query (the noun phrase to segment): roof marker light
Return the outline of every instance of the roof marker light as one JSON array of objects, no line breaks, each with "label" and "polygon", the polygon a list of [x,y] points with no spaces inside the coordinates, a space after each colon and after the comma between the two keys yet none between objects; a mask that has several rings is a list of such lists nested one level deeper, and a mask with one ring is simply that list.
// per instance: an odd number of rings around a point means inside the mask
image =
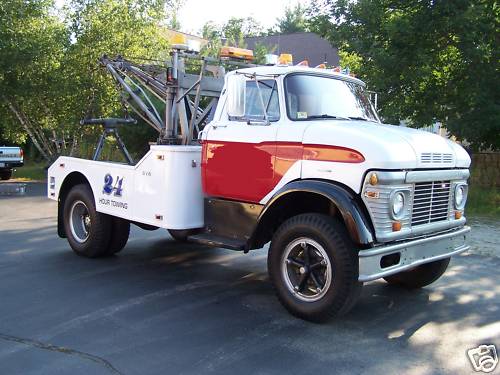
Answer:
[{"label": "roof marker light", "polygon": [[301,62],[296,65],[298,66],[302,66],[309,67],[309,62],[306,60],[305,60],[301,61]]},{"label": "roof marker light", "polygon": [[265,65],[271,66],[279,64],[278,63],[278,59],[279,59],[278,55],[274,54],[266,54],[265,57]]},{"label": "roof marker light", "polygon": [[280,65],[292,65],[293,63],[293,58],[292,54],[283,53],[279,56],[278,63]]},{"label": "roof marker light", "polygon": [[176,32],[170,39],[170,42],[173,49],[183,50],[187,50],[188,48],[187,40],[185,35]]},{"label": "roof marker light", "polygon": [[317,69],[326,69],[326,64],[322,63],[323,64],[320,64],[314,67]]},{"label": "roof marker light", "polygon": [[251,61],[254,59],[254,55],[252,50],[246,49],[227,46],[222,46],[220,52],[220,57],[225,58],[233,58]]}]

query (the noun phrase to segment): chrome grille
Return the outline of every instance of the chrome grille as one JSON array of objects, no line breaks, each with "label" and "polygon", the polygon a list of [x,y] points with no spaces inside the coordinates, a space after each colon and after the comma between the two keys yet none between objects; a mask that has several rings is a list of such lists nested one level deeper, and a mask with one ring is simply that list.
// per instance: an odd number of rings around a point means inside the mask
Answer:
[{"label": "chrome grille", "polygon": [[411,225],[417,225],[431,223],[448,219],[448,214],[449,210],[451,186],[450,181],[436,181],[432,182],[415,183],[414,198],[412,212],[412,216]]},{"label": "chrome grille", "polygon": [[434,153],[428,152],[426,153],[422,153],[421,156],[421,163],[425,164],[436,163],[452,163],[453,161],[453,155],[449,153]]}]

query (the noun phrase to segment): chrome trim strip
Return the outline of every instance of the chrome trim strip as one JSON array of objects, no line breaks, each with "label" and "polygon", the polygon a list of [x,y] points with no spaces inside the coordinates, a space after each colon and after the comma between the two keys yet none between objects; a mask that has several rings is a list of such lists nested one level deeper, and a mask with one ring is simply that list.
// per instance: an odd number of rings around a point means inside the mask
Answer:
[{"label": "chrome trim strip", "polygon": [[459,170],[433,170],[417,171],[413,171],[407,172],[405,181],[406,183],[427,182],[439,181],[465,179],[469,177],[470,173],[468,169],[461,169]]},{"label": "chrome trim strip", "polygon": [[471,228],[469,226],[465,226],[465,227],[459,230],[436,235],[432,236],[404,242],[392,245],[383,246],[361,251],[359,253],[359,257],[366,257],[383,254],[387,254],[404,248],[423,244],[440,239],[444,239],[461,235],[465,234],[470,232]]},{"label": "chrome trim strip", "polygon": [[427,224],[423,224],[411,227],[412,228],[405,228],[397,232],[393,232],[377,233],[377,240],[381,242],[387,242],[395,240],[404,238],[413,237],[425,234],[433,233],[454,228],[464,225],[466,223],[466,219],[467,218],[463,217],[457,220],[447,220],[439,221]]},{"label": "chrome trim strip", "polygon": [[379,185],[383,185],[404,184],[405,182],[406,172],[402,171],[376,171],[376,170],[367,173],[368,180],[366,181],[369,181],[369,177],[372,173],[376,173],[378,179],[378,183]]}]

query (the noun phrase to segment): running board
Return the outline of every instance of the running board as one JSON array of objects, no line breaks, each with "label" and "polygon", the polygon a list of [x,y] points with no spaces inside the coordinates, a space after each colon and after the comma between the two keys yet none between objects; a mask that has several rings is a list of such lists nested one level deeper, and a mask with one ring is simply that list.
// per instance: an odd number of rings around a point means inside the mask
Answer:
[{"label": "running board", "polygon": [[208,246],[215,247],[227,248],[227,249],[243,251],[245,248],[246,242],[236,239],[220,236],[208,233],[195,234],[197,235],[188,236],[187,240],[191,242],[197,243]]}]

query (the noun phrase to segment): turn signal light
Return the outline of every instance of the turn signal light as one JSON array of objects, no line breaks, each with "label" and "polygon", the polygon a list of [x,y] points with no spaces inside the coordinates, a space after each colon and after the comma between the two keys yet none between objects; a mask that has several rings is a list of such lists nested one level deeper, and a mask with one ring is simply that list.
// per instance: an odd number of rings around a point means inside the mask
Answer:
[{"label": "turn signal light", "polygon": [[372,185],[377,185],[378,183],[378,177],[376,173],[372,173],[370,177],[369,182]]},{"label": "turn signal light", "polygon": [[370,198],[378,199],[380,197],[380,193],[377,191],[366,191],[365,193],[365,197]]},{"label": "turn signal light", "polygon": [[402,229],[402,225],[401,222],[397,221],[396,221],[392,223],[392,230],[395,232],[400,231]]},{"label": "turn signal light", "polygon": [[458,211],[455,211],[455,219],[457,220],[461,218],[462,216],[462,212]]}]

